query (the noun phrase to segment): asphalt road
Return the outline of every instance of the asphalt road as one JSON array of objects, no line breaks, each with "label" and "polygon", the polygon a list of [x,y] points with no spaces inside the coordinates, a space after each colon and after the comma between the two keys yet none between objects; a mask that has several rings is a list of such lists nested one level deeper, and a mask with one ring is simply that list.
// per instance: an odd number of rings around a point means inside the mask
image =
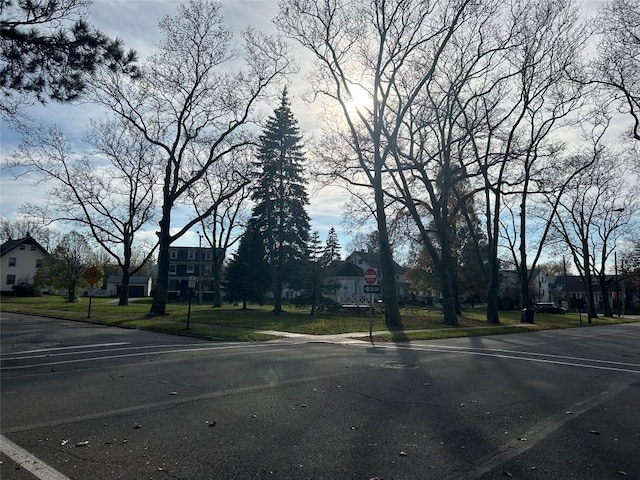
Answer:
[{"label": "asphalt road", "polygon": [[640,324],[634,324],[388,345],[307,343],[302,339],[249,344],[208,342],[154,333],[3,313],[1,321],[2,348],[1,379],[1,479],[323,479],[640,479]]}]

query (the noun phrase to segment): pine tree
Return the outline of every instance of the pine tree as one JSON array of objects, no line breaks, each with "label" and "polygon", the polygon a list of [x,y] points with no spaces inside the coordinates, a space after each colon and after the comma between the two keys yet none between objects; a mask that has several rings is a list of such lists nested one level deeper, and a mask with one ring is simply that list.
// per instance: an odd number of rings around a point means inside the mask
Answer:
[{"label": "pine tree", "polygon": [[334,227],[331,227],[328,233],[325,249],[324,255],[326,260],[326,264],[330,264],[336,261],[341,261],[341,255],[340,251],[341,247],[339,243],[338,236]]},{"label": "pine tree", "polygon": [[242,302],[242,309],[246,310],[248,302],[262,303],[264,294],[268,287],[270,279],[268,266],[265,261],[264,248],[262,240],[252,228],[248,228],[241,239],[237,252],[233,256],[226,269],[226,282],[227,300],[231,302]]},{"label": "pine tree", "polygon": [[282,286],[292,268],[307,256],[306,247],[309,236],[309,217],[304,207],[309,203],[303,171],[304,155],[302,149],[302,138],[285,89],[282,95],[280,105],[269,119],[261,136],[257,166],[259,170],[251,197],[256,203],[252,215],[252,224],[263,240],[267,261],[271,270],[272,289],[274,297],[274,313],[278,314],[282,311],[281,298]]}]

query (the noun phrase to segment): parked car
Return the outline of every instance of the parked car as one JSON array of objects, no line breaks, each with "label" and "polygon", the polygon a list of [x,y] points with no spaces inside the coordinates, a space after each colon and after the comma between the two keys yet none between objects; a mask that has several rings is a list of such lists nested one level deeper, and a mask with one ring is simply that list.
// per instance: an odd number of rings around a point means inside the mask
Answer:
[{"label": "parked car", "polygon": [[537,313],[543,313],[562,314],[567,313],[565,309],[550,302],[542,302],[534,304],[534,308]]}]

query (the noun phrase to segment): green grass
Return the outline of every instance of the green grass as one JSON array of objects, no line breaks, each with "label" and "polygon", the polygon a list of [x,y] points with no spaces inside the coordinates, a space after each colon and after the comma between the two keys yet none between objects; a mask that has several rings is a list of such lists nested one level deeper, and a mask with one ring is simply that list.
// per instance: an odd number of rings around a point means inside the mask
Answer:
[{"label": "green grass", "polygon": [[[0,307],[1,311],[28,314],[164,332],[210,339],[242,341],[264,341],[278,337],[257,332],[259,330],[271,330],[313,335],[352,333],[354,338],[363,338],[369,334],[369,312],[355,313],[321,313],[311,316],[308,311],[290,307],[279,316],[273,315],[271,306],[252,305],[247,311],[228,304],[221,308],[213,308],[208,304],[192,304],[188,331],[187,326],[188,306],[187,302],[170,302],[167,306],[167,316],[150,318],[146,316],[151,306],[151,298],[136,301],[127,306],[118,306],[115,299],[93,298],[91,304],[91,314],[88,320],[89,298],[81,297],[77,303],[68,303],[60,296],[44,296],[32,298],[3,297]],[[435,310],[412,308],[402,310],[404,326],[402,330],[387,330],[382,312],[376,312],[373,317],[373,330],[390,332],[373,336],[375,341],[403,341],[514,333],[559,328],[581,327],[578,314],[555,315],[547,314],[536,315],[534,325],[520,324],[520,311],[500,311],[501,325],[493,326],[486,323],[484,310],[467,310],[459,319],[460,326],[456,327],[441,325],[441,314]],[[634,320],[601,317],[593,320],[593,326],[629,322]],[[582,326],[587,324],[583,315]],[[422,330],[416,333],[408,330]]]}]

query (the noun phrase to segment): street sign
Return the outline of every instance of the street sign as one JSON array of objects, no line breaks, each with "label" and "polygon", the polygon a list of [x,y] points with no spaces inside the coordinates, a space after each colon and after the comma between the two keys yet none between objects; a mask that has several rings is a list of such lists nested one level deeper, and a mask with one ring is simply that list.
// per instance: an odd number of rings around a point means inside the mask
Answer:
[{"label": "street sign", "polygon": [[376,285],[364,285],[364,292],[367,293],[380,293],[380,286]]},{"label": "street sign", "polygon": [[82,274],[83,278],[92,286],[100,280],[103,276],[102,272],[97,268],[97,267],[93,266],[89,268]]},{"label": "street sign", "polygon": [[378,277],[377,270],[373,268],[368,268],[368,269],[364,271],[364,275],[363,275],[365,283],[368,285],[373,285],[377,284]]},{"label": "street sign", "polygon": [[191,288],[195,288],[196,286],[197,278],[194,276],[190,276],[188,282],[188,287]]}]

